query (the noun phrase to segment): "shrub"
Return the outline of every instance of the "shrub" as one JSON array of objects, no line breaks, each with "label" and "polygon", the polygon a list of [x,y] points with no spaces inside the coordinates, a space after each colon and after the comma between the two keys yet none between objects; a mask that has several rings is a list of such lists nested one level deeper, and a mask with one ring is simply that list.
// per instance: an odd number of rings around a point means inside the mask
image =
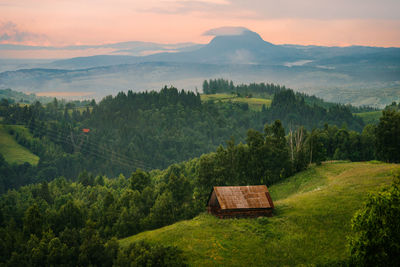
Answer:
[{"label": "shrub", "polygon": [[355,215],[352,220],[352,229],[354,232],[353,236],[349,238],[349,243],[351,258],[351,264],[358,266],[398,266],[400,259],[400,173],[395,175],[393,184],[389,187],[374,195],[370,195],[364,206]]}]

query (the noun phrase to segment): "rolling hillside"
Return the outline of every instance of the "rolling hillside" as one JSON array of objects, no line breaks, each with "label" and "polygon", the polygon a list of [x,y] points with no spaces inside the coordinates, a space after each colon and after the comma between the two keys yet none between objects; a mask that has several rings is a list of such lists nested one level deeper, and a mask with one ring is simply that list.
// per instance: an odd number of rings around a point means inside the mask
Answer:
[{"label": "rolling hillside", "polygon": [[210,215],[202,214],[191,220],[179,222],[175,224],[155,230],[145,232],[120,240],[121,246],[127,246],[132,242],[142,240],[169,245],[174,245],[183,250],[188,259],[189,264],[193,266],[260,266],[264,265],[277,266],[290,266],[302,264],[321,265],[339,262],[347,258],[346,237],[350,231],[350,220],[356,210],[360,208],[368,192],[378,191],[385,185],[390,184],[392,171],[400,168],[399,165],[372,162],[360,163],[334,162],[311,168],[269,188],[276,207],[275,217],[269,218],[221,220]]},{"label": "rolling hillside", "polygon": [[24,134],[29,134],[29,131],[25,127],[21,126],[15,126],[17,125],[10,126],[0,125],[0,152],[8,163],[12,163],[23,164],[24,162],[28,162],[32,165],[36,165],[39,161],[39,157],[31,152],[26,148],[17,143],[14,137],[9,134],[8,130],[11,126],[14,131],[18,131]]}]

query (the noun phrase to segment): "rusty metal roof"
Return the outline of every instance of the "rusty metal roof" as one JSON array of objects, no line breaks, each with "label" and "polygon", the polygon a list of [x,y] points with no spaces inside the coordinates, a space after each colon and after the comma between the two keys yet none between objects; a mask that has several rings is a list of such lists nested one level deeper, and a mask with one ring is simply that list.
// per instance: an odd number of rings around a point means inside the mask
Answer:
[{"label": "rusty metal roof", "polygon": [[268,191],[267,187],[264,185],[258,185],[256,186],[222,186],[214,187],[214,190],[221,208],[222,209],[241,209],[264,208],[273,208],[273,204]]}]

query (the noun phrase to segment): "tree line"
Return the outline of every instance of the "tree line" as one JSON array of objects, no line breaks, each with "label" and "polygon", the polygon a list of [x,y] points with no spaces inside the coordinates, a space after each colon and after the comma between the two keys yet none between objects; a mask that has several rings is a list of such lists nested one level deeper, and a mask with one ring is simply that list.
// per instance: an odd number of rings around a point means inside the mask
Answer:
[{"label": "tree line", "polygon": [[[221,93],[234,94],[238,96],[247,97],[258,97],[270,99],[274,97],[275,94],[288,90],[292,90],[282,85],[270,83],[262,83],[238,84],[236,85],[231,81],[220,78],[216,79],[203,80],[202,89],[204,94],[214,94]],[[324,100],[318,97],[299,92],[296,92],[295,95],[299,98],[303,98],[308,105],[312,106],[316,105],[323,108],[328,109],[333,106],[337,106],[339,104],[324,101]],[[347,107],[352,113],[356,113],[372,111],[376,111],[377,109],[372,107],[366,106],[354,106],[349,104],[347,105],[340,105]]]},{"label": "tree line", "polygon": [[[348,107],[341,105],[333,106],[328,109],[315,105],[311,106],[300,96],[288,89],[282,90],[274,95],[271,107],[265,107],[260,111],[251,111],[246,103],[201,102],[199,94],[165,87],[160,92],[120,93],[116,97],[108,96],[98,103],[89,100],[86,106],[74,103],[63,103],[56,100],[43,106],[40,102],[24,106],[2,102],[0,112],[5,124],[22,124],[28,128],[32,136],[27,136],[15,130],[10,131],[18,142],[40,157],[38,166],[23,165],[15,166],[2,162],[3,168],[7,169],[7,176],[15,179],[2,178],[0,185],[1,192],[27,184],[50,180],[59,176],[74,180],[84,169],[97,175],[104,174],[114,178],[121,173],[128,176],[137,169],[149,170],[165,168],[172,164],[196,157],[214,150],[231,137],[238,143],[245,142],[247,128],[252,128],[261,132],[265,124],[280,119],[287,134],[304,126],[304,130],[313,131],[317,139],[326,140],[324,144],[327,159],[367,160],[375,157],[371,151],[375,148],[367,144],[374,141],[374,126],[364,126],[360,118],[353,116]],[[88,133],[81,132],[84,129],[90,129]],[[325,129],[328,123],[330,129]]]}]

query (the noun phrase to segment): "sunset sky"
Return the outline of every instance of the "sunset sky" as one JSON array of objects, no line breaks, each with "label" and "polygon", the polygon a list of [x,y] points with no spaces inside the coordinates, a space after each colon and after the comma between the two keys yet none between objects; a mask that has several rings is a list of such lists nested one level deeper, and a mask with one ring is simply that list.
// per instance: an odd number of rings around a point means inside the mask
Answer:
[{"label": "sunset sky", "polygon": [[334,46],[355,45],[386,46],[400,46],[400,0],[392,0],[257,0],[253,1],[243,0],[150,0],[144,1],[126,0],[0,0],[0,44],[17,44],[55,46],[78,45],[84,44],[91,45],[129,41],[144,41],[164,43],[193,42],[206,44],[213,36],[203,34],[209,29],[225,26],[240,26],[248,28],[260,34],[264,40],[278,44],[309,44]]}]

